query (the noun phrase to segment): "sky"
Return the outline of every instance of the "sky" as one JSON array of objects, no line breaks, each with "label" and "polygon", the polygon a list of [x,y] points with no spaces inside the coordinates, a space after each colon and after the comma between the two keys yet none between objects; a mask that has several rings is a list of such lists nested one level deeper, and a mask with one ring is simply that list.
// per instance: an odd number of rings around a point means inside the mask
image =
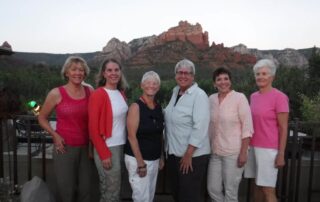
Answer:
[{"label": "sky", "polygon": [[14,51],[23,52],[68,53],[79,53],[101,51],[108,41],[114,37],[127,43],[134,39],[147,36],[158,35],[172,27],[177,26],[180,20],[187,21],[192,24],[201,23],[203,31],[209,32],[209,43],[215,42],[217,44],[223,43],[225,47],[231,47],[241,43],[250,48],[257,48],[261,50],[293,48],[295,49],[308,48],[315,46],[320,47],[320,0],[314,0],[0,0],[0,46],[5,40],[10,43]]}]

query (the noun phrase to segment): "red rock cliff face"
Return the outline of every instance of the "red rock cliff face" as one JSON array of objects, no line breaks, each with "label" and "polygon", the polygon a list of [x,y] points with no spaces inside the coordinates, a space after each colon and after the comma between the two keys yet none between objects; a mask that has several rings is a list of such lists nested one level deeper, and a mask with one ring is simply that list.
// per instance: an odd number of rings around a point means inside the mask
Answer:
[{"label": "red rock cliff face", "polygon": [[123,62],[130,58],[131,56],[131,50],[129,46],[126,42],[122,42],[116,38],[112,38],[103,49],[103,51],[96,56],[95,59],[98,62],[100,62],[107,58],[113,58],[121,62]]},{"label": "red rock cliff face", "polygon": [[168,31],[164,32],[158,36],[159,45],[160,44],[165,44],[163,43],[179,40],[185,42],[187,41],[194,45],[200,50],[204,50],[209,48],[208,32],[203,32],[201,26],[198,22],[196,25],[192,25],[186,21],[180,21],[178,26],[170,28]]},{"label": "red rock cliff face", "polygon": [[200,24],[192,25],[186,21],[180,21],[179,25],[171,28],[157,36],[155,35],[132,40],[132,41],[127,44],[125,42],[121,42],[117,39],[113,39],[108,42],[107,46],[103,48],[103,52],[99,55],[100,58],[111,57],[119,58],[123,62],[130,67],[149,67],[157,64],[166,63],[170,63],[174,64],[183,58],[187,58],[196,63],[203,64],[208,64],[208,66],[213,68],[221,66],[232,67],[241,67],[254,64],[256,60],[256,56],[249,54],[242,54],[224,46],[223,44],[217,44],[213,43],[209,48],[208,33],[203,31]]}]

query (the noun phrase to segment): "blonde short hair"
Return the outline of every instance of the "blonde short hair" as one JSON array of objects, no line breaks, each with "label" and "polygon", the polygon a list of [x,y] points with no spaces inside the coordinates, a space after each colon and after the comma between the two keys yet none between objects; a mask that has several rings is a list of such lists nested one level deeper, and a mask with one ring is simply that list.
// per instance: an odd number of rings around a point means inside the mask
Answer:
[{"label": "blonde short hair", "polygon": [[66,73],[69,69],[73,63],[80,63],[82,66],[85,72],[85,77],[89,76],[90,70],[86,62],[82,57],[76,56],[69,56],[66,60],[61,70],[61,75],[65,80],[69,80],[68,79],[66,75]]}]

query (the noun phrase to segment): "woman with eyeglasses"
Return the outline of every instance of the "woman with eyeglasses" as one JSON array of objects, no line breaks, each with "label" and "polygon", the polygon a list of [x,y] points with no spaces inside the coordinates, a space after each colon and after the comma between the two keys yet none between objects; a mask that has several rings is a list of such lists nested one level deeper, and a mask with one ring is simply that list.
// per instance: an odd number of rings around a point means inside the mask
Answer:
[{"label": "woman with eyeglasses", "polygon": [[205,194],[205,184],[210,147],[208,132],[209,118],[209,102],[207,94],[194,82],[195,72],[195,68],[194,63],[187,59],[183,59],[177,63],[174,70],[175,74],[175,78],[177,85],[173,90],[171,99],[165,110],[165,121],[167,144],[169,174],[173,187],[173,194],[176,201],[181,202],[185,202],[189,201],[196,202],[203,202]]}]

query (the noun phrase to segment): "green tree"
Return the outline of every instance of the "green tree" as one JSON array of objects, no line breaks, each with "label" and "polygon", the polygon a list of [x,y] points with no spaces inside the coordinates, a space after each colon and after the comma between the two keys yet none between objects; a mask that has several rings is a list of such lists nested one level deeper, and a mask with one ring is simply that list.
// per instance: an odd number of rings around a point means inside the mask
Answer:
[{"label": "green tree", "polygon": [[315,96],[319,93],[320,89],[320,56],[319,51],[315,46],[312,51],[311,57],[309,59],[308,75],[309,79],[307,91],[306,91],[308,96],[311,97]]},{"label": "green tree", "polygon": [[292,118],[301,117],[301,108],[302,100],[300,95],[304,93],[307,86],[308,79],[307,78],[307,71],[304,69],[295,68],[289,67],[281,67],[281,65],[277,71],[275,79],[273,85],[277,88],[283,92],[288,96],[290,104],[290,117]]},{"label": "green tree", "polygon": [[312,98],[310,98],[304,95],[301,95],[302,101],[301,109],[302,113],[302,119],[305,121],[313,121],[320,122],[320,93]]}]

